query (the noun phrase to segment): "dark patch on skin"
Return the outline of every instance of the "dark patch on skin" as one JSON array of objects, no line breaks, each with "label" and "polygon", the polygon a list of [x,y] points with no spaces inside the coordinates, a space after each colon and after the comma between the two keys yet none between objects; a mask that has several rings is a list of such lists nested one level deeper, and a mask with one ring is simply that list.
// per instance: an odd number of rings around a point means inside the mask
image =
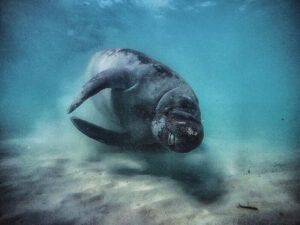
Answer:
[{"label": "dark patch on skin", "polygon": [[111,49],[109,50],[105,53],[109,56],[114,55],[117,51],[117,49]]},{"label": "dark patch on skin", "polygon": [[129,53],[134,55],[137,56],[137,57],[141,64],[148,64],[153,62],[153,60],[152,60],[144,54],[135,50],[131,49],[130,49],[124,48],[126,49],[120,49],[119,52],[123,52],[126,56]]},{"label": "dark patch on skin", "polygon": [[155,110],[153,109],[152,111],[148,111],[145,107],[144,105],[135,105],[133,111],[136,116],[147,120],[152,120],[154,118],[155,114]]},{"label": "dark patch on skin", "polygon": [[174,76],[174,75],[169,68],[163,65],[159,64],[153,64],[153,66],[158,73],[163,77],[170,77]]},{"label": "dark patch on skin", "polygon": [[137,57],[141,64],[152,64],[152,65],[157,72],[161,77],[170,77],[175,76],[173,77],[179,78],[179,76],[175,73],[168,67],[152,59],[145,54],[132,49],[128,49],[126,48],[124,49],[120,49],[119,52],[123,52],[126,56],[129,53],[134,55],[137,56]]},{"label": "dark patch on skin", "polygon": [[[170,88],[168,89],[162,93],[160,97],[158,99],[155,104],[155,109],[154,109],[155,111],[159,103],[164,96],[166,94],[170,91],[174,89],[175,88]],[[170,108],[169,106],[168,109],[166,108],[168,110],[164,111],[166,113]]]}]

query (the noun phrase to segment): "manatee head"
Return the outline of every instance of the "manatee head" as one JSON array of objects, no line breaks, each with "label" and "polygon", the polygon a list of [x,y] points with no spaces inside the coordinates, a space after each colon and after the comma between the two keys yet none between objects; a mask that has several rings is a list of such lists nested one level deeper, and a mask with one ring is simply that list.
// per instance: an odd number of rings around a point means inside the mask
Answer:
[{"label": "manatee head", "polygon": [[201,117],[197,98],[189,92],[182,93],[182,90],[178,91],[175,90],[165,95],[162,99],[157,108],[157,112],[152,122],[152,130],[153,134],[160,144],[174,152],[185,153],[189,152],[196,148],[200,145],[202,141],[204,136],[204,132],[203,127],[201,123]]}]

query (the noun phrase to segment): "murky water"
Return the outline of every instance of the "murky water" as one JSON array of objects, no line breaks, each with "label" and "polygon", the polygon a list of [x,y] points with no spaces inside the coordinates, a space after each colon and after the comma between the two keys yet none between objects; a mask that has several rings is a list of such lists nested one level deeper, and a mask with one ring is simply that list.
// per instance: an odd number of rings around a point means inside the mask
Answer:
[{"label": "murky water", "polygon": [[[300,220],[298,212],[300,208],[299,185],[300,123],[300,5],[298,1],[238,0],[223,1],[145,0],[64,0],[52,1],[32,0],[28,1],[6,0],[0,2],[1,10],[1,36],[0,130],[1,134],[0,157],[0,224],[297,224]],[[152,149],[121,149],[100,144],[78,132],[72,125],[66,112],[67,108],[86,80],[85,72],[92,55],[98,51],[116,47],[124,47],[139,50],[164,63],[180,74],[190,85],[198,96],[205,132],[204,141],[198,149],[187,154],[180,154]],[[89,99],[74,114],[107,127],[107,118],[101,117]],[[236,207],[240,204],[259,208],[255,210]]]}]

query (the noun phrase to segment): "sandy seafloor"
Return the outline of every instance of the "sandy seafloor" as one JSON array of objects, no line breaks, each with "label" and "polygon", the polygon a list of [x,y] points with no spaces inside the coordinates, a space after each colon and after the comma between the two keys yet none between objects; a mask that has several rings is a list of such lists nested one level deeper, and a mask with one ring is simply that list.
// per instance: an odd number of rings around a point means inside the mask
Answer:
[{"label": "sandy seafloor", "polygon": [[[48,133],[38,131],[30,137],[6,140],[1,142],[0,169],[1,173],[0,224],[129,224],[179,224],[237,224],[260,225],[269,224],[291,225],[300,223],[299,178],[297,174],[299,170],[299,154],[287,154],[283,149],[261,149],[264,144],[258,141],[251,143],[230,143],[225,140],[217,140],[206,138],[201,148],[188,154],[179,154],[168,152],[159,152],[118,149],[96,144],[91,144],[92,140],[84,137],[65,123],[65,129],[71,129],[67,134],[57,135],[64,130],[58,127]],[[238,208],[238,204],[257,207],[258,211]]]}]

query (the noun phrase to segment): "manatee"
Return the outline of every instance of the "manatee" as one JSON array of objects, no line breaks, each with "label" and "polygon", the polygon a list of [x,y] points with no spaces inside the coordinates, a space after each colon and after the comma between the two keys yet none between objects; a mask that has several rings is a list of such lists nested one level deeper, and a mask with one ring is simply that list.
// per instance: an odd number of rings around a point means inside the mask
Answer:
[{"label": "manatee", "polygon": [[90,78],[84,85],[77,96],[68,108],[68,113],[71,113],[85,101],[92,96],[97,107],[101,111],[106,110],[108,117],[114,121],[122,130],[123,132],[106,129],[76,117],[71,117],[71,120],[77,129],[90,138],[109,145],[122,146],[137,146],[157,144],[172,151],[180,153],[186,153],[198,147],[202,142],[204,135],[204,130],[201,121],[201,115],[199,107],[199,102],[193,90],[187,82],[174,71],[167,66],[141,52],[132,49],[122,48],[115,48],[102,51],[95,54],[90,63],[88,71]]}]

